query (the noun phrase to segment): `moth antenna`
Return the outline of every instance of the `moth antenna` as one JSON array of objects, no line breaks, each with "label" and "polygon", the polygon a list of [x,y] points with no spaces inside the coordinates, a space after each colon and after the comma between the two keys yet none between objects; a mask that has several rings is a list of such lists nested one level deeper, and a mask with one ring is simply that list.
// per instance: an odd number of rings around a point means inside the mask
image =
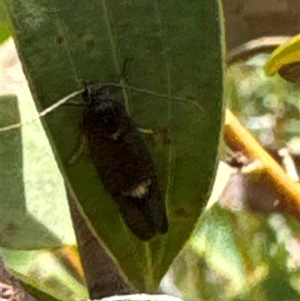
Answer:
[{"label": "moth antenna", "polygon": [[[102,87],[113,87],[135,91],[135,92],[143,94],[150,95],[162,98],[168,98],[174,100],[174,101],[185,102],[194,106],[202,113],[204,113],[204,109],[202,108],[200,104],[195,101],[197,99],[189,99],[187,98],[174,96],[166,94],[158,93],[152,90],[141,88],[136,87],[125,84],[110,82],[106,83],[101,84]],[[127,66],[130,65],[133,59],[129,59],[125,61],[124,65],[126,64]],[[122,77],[124,72],[122,70],[122,75],[121,73],[120,78]],[[128,67],[124,67],[122,68],[128,70]],[[93,84],[93,82],[90,82],[89,85]]]},{"label": "moth antenna", "polygon": [[188,103],[196,107],[203,113],[204,113],[204,110],[199,103],[196,102],[195,99],[189,99],[181,97],[172,96],[172,95],[158,93],[154,91],[146,89],[134,87],[135,86],[123,86],[122,88],[131,90],[139,93],[143,93],[146,94],[163,98],[167,98],[171,99],[175,101],[184,102]]},{"label": "moth antenna", "polygon": [[38,116],[30,120],[20,123],[13,124],[5,127],[0,128],[0,132],[3,132],[19,128],[23,126],[29,125],[32,124],[38,120],[42,117],[43,117],[50,113],[65,103],[70,99],[76,96],[84,91],[85,90],[81,89],[68,95],[55,103],[39,113]]},{"label": "moth antenna", "polygon": [[76,101],[70,101],[64,104],[63,105],[63,106],[67,106],[80,107],[84,107],[87,105],[84,103],[80,103]]},{"label": "moth antenna", "polygon": [[[50,113],[59,107],[64,104],[70,99],[76,96],[85,91],[85,89],[81,89],[68,95],[39,113],[37,117],[25,122],[13,124],[5,127],[0,128],[0,132],[3,132],[19,128],[23,126],[29,125],[35,122],[44,116]],[[203,113],[204,111],[202,107],[196,102],[192,100],[185,98],[172,96],[167,94],[161,94],[151,90],[136,87],[127,85],[123,85],[119,83],[115,83],[111,82],[112,83],[104,83],[102,87],[115,87],[124,89],[128,89],[137,92],[155,96],[163,98],[168,98],[177,101],[185,102],[195,106]],[[85,106],[82,104],[77,104],[73,103],[69,106]]]}]

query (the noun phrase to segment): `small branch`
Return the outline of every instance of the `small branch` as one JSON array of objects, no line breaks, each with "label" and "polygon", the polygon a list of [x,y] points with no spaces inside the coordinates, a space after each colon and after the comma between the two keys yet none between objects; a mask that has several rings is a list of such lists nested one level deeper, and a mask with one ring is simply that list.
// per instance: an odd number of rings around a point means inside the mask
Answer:
[{"label": "small branch", "polygon": [[264,180],[272,186],[278,196],[278,200],[273,201],[279,201],[279,205],[282,211],[289,213],[294,216],[300,221],[300,185],[292,181],[280,166],[276,162],[260,145],[256,140],[249,132],[239,121],[231,111],[228,108],[226,111],[224,129],[224,138],[227,145],[234,151],[238,151],[243,153],[253,160],[260,160],[263,168],[259,169],[259,174],[264,176]]},{"label": "small branch", "polygon": [[117,294],[126,294],[135,292],[134,288],[124,279],[116,264],[107,252],[105,248],[94,235],[88,226],[84,218],[78,209],[76,202],[68,188],[67,189],[67,193],[71,215],[80,253],[87,286],[90,298],[100,298]]}]

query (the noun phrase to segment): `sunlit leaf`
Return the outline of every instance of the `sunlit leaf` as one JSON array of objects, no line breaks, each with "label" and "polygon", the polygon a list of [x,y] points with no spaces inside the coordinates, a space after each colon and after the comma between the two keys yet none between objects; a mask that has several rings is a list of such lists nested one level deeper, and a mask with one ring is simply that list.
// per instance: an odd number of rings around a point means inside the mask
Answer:
[{"label": "sunlit leaf", "polygon": [[5,249],[1,249],[1,253],[5,261],[6,266],[12,274],[26,284],[59,300],[64,301],[80,301],[88,298],[87,292],[86,288],[73,277],[58,260],[53,254],[51,250],[25,251],[19,250],[17,251]]},{"label": "sunlit leaf", "polygon": [[[0,246],[15,249],[36,249],[54,247],[58,247],[64,244],[75,244],[75,239],[65,193],[64,184],[43,129],[38,120],[31,124],[11,130],[0,132],[0,159],[1,163],[0,176],[0,205],[1,211],[0,230],[1,234],[0,241]],[[18,96],[4,96],[0,98],[0,128],[36,117],[37,115],[31,96],[28,90],[17,91]]]}]

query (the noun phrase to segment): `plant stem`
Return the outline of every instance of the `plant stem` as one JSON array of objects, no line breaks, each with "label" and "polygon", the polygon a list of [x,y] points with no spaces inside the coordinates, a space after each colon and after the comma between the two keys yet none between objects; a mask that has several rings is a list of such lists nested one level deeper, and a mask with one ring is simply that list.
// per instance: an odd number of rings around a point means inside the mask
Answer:
[{"label": "plant stem", "polygon": [[225,114],[224,137],[226,144],[234,151],[239,151],[247,155],[251,160],[259,160],[262,164],[260,171],[264,176],[266,181],[272,186],[278,195],[278,199],[274,200],[274,202],[279,202],[281,210],[294,216],[300,221],[300,185],[290,179],[282,168],[277,163],[261,146],[245,127],[241,124],[234,114],[228,109],[227,109]]}]

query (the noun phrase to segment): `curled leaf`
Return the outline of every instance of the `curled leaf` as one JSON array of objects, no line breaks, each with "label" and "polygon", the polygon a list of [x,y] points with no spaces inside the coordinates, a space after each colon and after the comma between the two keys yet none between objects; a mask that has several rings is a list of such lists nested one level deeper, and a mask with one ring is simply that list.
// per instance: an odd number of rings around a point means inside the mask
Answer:
[{"label": "curled leaf", "polygon": [[264,69],[267,75],[271,76],[278,72],[279,72],[280,69],[286,65],[292,64],[298,62],[300,62],[300,34],[299,34],[292,38],[286,43],[280,46],[273,52],[265,65]]}]

